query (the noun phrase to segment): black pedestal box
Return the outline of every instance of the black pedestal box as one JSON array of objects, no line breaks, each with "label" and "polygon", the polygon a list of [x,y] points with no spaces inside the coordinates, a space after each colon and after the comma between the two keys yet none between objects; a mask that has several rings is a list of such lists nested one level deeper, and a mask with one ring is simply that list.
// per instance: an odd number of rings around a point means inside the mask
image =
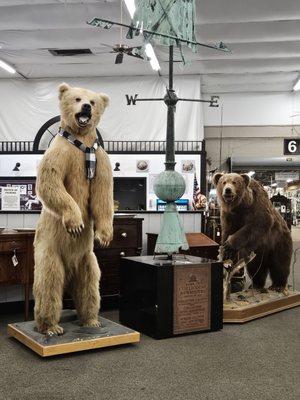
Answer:
[{"label": "black pedestal box", "polygon": [[188,333],[216,331],[222,329],[223,323],[223,267],[219,262],[192,256],[180,256],[173,264],[163,265],[163,261],[151,256],[143,256],[139,257],[130,257],[122,258],[120,272],[120,323],[157,339],[167,338]]}]

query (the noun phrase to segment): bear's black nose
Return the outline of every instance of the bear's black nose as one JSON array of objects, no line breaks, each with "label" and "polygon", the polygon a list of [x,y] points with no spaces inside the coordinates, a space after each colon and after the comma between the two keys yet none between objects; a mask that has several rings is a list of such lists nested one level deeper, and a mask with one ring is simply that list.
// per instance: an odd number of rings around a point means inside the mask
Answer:
[{"label": "bear's black nose", "polygon": [[231,194],[232,192],[231,188],[226,188],[225,190],[225,194]]},{"label": "bear's black nose", "polygon": [[91,105],[87,103],[84,103],[82,106],[82,111],[85,112],[90,112],[91,110]]}]

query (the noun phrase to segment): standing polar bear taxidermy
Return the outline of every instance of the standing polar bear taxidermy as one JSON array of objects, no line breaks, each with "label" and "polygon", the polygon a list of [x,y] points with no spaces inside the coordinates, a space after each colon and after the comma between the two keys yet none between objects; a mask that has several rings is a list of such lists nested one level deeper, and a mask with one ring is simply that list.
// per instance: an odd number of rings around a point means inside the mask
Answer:
[{"label": "standing polar bear taxidermy", "polygon": [[59,86],[59,95],[61,115],[61,132],[54,139],[39,165],[37,180],[37,194],[43,205],[43,209],[37,226],[34,244],[35,250],[34,290],[35,306],[35,319],[38,331],[44,333],[63,334],[63,329],[59,325],[64,289],[68,289],[73,298],[80,323],[85,326],[92,327],[100,326],[98,316],[100,305],[99,283],[100,279],[100,270],[93,249],[94,237],[103,247],[108,246],[113,236],[113,179],[109,158],[97,141],[96,128],[109,100],[105,94],[98,94],[89,90],[73,87],[64,83]]}]

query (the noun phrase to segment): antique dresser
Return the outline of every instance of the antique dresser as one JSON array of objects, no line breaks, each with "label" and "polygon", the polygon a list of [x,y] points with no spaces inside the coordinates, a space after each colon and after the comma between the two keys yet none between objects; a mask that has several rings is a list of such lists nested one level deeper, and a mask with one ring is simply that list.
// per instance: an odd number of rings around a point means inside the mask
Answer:
[{"label": "antique dresser", "polygon": [[[120,215],[116,214],[114,220],[114,236],[113,240],[108,248],[102,248],[95,242],[94,250],[98,260],[101,271],[101,276],[100,291],[103,305],[118,305],[119,293],[119,273],[121,258],[125,256],[136,256],[141,254],[142,248],[142,218],[135,218],[134,215]],[[33,253],[34,230],[18,232],[13,230],[9,231],[5,230],[0,235],[0,284],[11,285],[22,285],[24,288],[24,308],[25,306],[24,316],[27,321],[29,314],[29,309],[30,291],[33,281],[34,262]],[[14,266],[12,258],[15,254],[19,263]],[[66,294],[66,298],[70,297]]]}]

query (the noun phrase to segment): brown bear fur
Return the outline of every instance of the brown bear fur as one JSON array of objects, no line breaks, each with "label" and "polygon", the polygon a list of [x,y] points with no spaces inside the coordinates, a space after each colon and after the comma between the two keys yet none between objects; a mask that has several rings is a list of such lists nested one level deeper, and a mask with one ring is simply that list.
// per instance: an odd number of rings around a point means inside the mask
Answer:
[{"label": "brown bear fur", "polygon": [[[37,194],[43,205],[43,209],[37,226],[34,244],[35,248],[34,292],[35,304],[35,318],[39,332],[60,334],[64,331],[59,325],[64,288],[71,292],[81,324],[85,326],[99,326],[98,316],[100,304],[99,284],[100,270],[93,249],[94,238],[100,241],[101,246],[107,246],[113,238],[113,180],[110,162],[106,152],[100,147],[96,150],[97,165],[95,177],[90,181],[86,178],[85,154],[63,137],[57,135],[46,152],[38,168],[37,183]],[[61,114],[61,127],[89,147],[93,145],[96,137],[96,127],[108,103],[108,96],[63,84],[59,88],[59,94]],[[86,126],[81,126],[76,118],[85,103],[91,104],[91,117]]]},{"label": "brown bear fur", "polygon": [[217,194],[221,207],[221,226],[222,232],[223,260],[239,256],[241,258],[247,256],[252,251],[256,252],[256,257],[247,267],[249,274],[253,279],[253,286],[257,288],[263,288],[265,283],[269,271],[272,282],[272,286],[278,290],[285,289],[290,271],[290,265],[292,253],[292,240],[290,232],[285,221],[274,207],[269,199],[267,194],[262,185],[245,174],[240,175],[235,173],[226,174],[216,173],[213,178],[213,182],[217,189]]}]

